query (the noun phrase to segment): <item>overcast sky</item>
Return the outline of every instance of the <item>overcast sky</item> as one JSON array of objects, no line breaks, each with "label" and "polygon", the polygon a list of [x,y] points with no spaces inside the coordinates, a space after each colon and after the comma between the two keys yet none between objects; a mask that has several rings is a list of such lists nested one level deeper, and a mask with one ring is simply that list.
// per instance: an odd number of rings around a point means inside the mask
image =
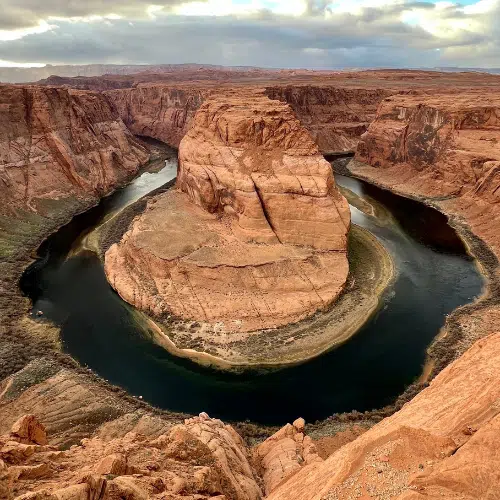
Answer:
[{"label": "overcast sky", "polygon": [[439,66],[500,67],[500,0],[464,0],[459,2],[439,1],[435,2],[390,0],[204,0],[200,1],[158,0],[153,5],[147,0],[0,0],[0,65],[115,63],[119,64],[194,63],[306,68],[373,67],[434,67]]}]

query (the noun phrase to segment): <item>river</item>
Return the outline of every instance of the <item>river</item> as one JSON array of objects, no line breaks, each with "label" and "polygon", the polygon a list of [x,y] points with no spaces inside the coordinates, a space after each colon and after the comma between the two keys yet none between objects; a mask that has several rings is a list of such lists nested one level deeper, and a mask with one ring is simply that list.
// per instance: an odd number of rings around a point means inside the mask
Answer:
[{"label": "river", "polygon": [[304,364],[278,370],[247,371],[239,374],[216,371],[173,356],[151,341],[148,334],[136,323],[130,306],[123,302],[107,283],[100,260],[90,251],[74,252],[83,238],[107,218],[175,177],[176,161],[170,160],[165,168],[156,173],[146,172],[127,186],[106,198],[96,207],[76,217],[47,240],[39,250],[40,257],[24,274],[20,286],[33,302],[33,315],[42,310],[40,321],[51,321],[59,326],[64,350],[103,378],[154,405],[168,410],[195,413],[203,411],[225,420],[248,420],[265,424],[282,424],[300,416],[312,422],[338,412],[376,409],[390,403],[421,374],[427,348],[452,310],[471,301],[482,292],[483,281],[473,261],[466,253],[462,243],[440,213],[419,203],[397,196],[357,180],[337,175],[337,183],[347,189],[358,208],[351,206],[352,221],[372,232],[389,251],[395,262],[398,276],[385,295],[381,307],[353,338],[342,346]]}]

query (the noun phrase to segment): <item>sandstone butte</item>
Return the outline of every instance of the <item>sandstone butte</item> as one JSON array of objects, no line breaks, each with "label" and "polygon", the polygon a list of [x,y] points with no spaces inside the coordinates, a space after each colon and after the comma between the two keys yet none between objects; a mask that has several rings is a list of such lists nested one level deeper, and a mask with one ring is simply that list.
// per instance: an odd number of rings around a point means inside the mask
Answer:
[{"label": "sandstone butte", "polygon": [[298,321],[331,304],[342,290],[348,274],[346,249],[350,220],[349,204],[336,188],[330,165],[319,152],[316,144],[294,115],[290,106],[260,94],[250,93],[242,95],[231,94],[207,99],[197,111],[190,129],[180,144],[177,190],[155,197],[141,216],[137,217],[120,242],[109,249],[105,257],[105,270],[110,283],[127,302],[158,317],[170,313],[183,319],[220,325],[225,331],[250,331],[279,326]]}]

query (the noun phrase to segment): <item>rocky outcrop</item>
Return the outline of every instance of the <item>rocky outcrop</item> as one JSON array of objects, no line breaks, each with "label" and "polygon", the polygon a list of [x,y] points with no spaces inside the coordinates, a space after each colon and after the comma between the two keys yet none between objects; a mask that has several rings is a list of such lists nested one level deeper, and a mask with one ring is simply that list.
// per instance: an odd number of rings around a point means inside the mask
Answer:
[{"label": "rocky outcrop", "polygon": [[323,461],[319,455],[311,438],[305,434],[305,424],[304,419],[299,418],[292,424],[287,424],[277,432],[255,448],[254,452],[255,462],[257,463],[262,475],[266,496],[275,489],[303,467],[314,463],[318,463]]},{"label": "rocky outcrop", "polygon": [[[349,88],[338,86],[315,84],[308,85],[298,84],[296,85],[278,85],[266,87],[263,91],[271,99],[288,103],[296,115],[323,153],[349,151],[355,150],[360,137],[374,118],[378,104],[386,97],[398,92],[398,90],[379,88]],[[177,148],[182,138],[190,128],[192,119],[204,100],[211,96],[224,95],[230,90],[243,96],[253,89],[250,84],[244,85],[235,83],[231,86],[217,88],[210,84],[183,84],[173,85],[159,82],[152,83],[142,83],[133,88],[111,90],[104,93],[116,105],[120,116],[133,133],[159,139]],[[122,85],[122,80],[117,80],[116,85]],[[103,81],[103,88],[109,82]]]},{"label": "rocky outcrop", "polygon": [[105,268],[109,281],[125,300],[142,309],[160,316],[168,312],[182,318],[217,326],[218,332],[243,332],[274,327],[297,321],[332,303],[341,291],[348,274],[346,249],[350,218],[348,203],[336,188],[330,166],[318,152],[318,148],[287,105],[252,92],[244,97],[230,95],[205,101],[197,113],[192,127],[181,143],[179,153],[178,189],[150,201],[144,214],[136,219],[120,243],[110,247],[105,258]]},{"label": "rocky outcrop", "polygon": [[[158,497],[171,499],[190,498],[201,500],[208,498],[243,500],[260,500],[262,494],[250,462],[250,453],[243,441],[231,426],[202,414],[198,417],[189,419],[154,439],[131,431],[121,438],[109,439],[98,437],[82,440],[80,444],[65,450],[52,446],[38,444],[34,441],[24,443],[13,439],[15,429],[8,435],[0,437],[0,491],[4,499],[43,500],[81,500],[126,498],[138,500]],[[43,429],[43,425],[31,415],[29,421],[39,429]]]},{"label": "rocky outcrop", "polygon": [[134,134],[151,137],[162,141],[174,147],[178,147],[181,140],[189,128],[192,118],[208,93],[208,89],[195,86],[185,86],[181,85],[175,86],[158,83],[156,84],[143,84],[131,89],[104,92],[108,99],[113,102],[121,118],[127,126]]},{"label": "rocky outcrop", "polygon": [[16,208],[50,216],[50,207],[56,200],[74,197],[91,197],[96,199],[108,193],[136,173],[139,166],[149,158],[148,150],[132,136],[107,100],[101,94],[57,88],[31,86],[25,87],[2,85],[0,95],[0,191],[3,199],[2,212],[12,213]]},{"label": "rocky outcrop", "polygon": [[[466,241],[469,248],[479,260],[488,284],[484,293],[478,301],[454,312],[447,320],[443,335],[431,346],[430,353],[434,359],[443,359],[445,363],[459,356],[476,340],[500,329],[500,270],[498,264],[500,256],[500,132],[500,95],[496,92],[463,91],[452,94],[396,96],[386,99],[379,108],[376,119],[362,139],[356,157],[349,167],[353,174],[399,193],[431,204],[449,216],[452,223]],[[444,365],[441,361],[436,365],[438,370]]]},{"label": "rocky outcrop", "polygon": [[467,353],[440,373],[429,386],[400,410],[330,456],[327,460],[304,467],[269,495],[269,500],[294,500],[366,498],[391,498],[409,500],[429,498],[463,498],[471,499],[494,498],[500,495],[500,482],[498,478],[498,446],[500,386],[500,334],[495,334],[477,342]]},{"label": "rocky outcrop", "polygon": [[355,151],[358,141],[375,117],[378,106],[382,100],[398,91],[393,89],[377,88],[355,88],[327,85],[290,85],[288,86],[275,86],[266,88],[266,94],[272,99],[278,99],[289,104],[303,125],[309,132],[323,153],[347,151]]},{"label": "rocky outcrop", "polygon": [[393,186],[404,183],[407,189],[414,189],[423,195],[440,198],[450,196],[476,195],[488,203],[495,203],[500,200],[498,189],[498,176],[500,157],[500,96],[493,94],[486,96],[482,93],[467,92],[455,95],[436,95],[394,96],[385,100],[379,108],[376,119],[363,137],[357,152],[356,159],[379,169],[390,170]]},{"label": "rocky outcrop", "polygon": [[[151,435],[144,426],[129,427],[125,418],[115,426],[105,425],[93,437],[63,450],[28,438],[44,434],[44,426],[32,415],[22,417],[10,431],[0,438],[0,491],[6,499],[35,500],[141,498],[196,498],[245,499],[294,500],[317,499],[346,500],[350,498],[392,498],[402,500],[418,500],[428,498],[453,498],[474,499],[497,498],[500,492],[498,451],[500,384],[500,334],[494,334],[477,342],[469,351],[439,374],[430,385],[398,412],[340,448],[324,461],[319,457],[313,441],[304,433],[304,419],[296,419],[250,451],[232,427],[204,414]],[[35,434],[29,431],[19,434],[20,429],[37,430]]]}]

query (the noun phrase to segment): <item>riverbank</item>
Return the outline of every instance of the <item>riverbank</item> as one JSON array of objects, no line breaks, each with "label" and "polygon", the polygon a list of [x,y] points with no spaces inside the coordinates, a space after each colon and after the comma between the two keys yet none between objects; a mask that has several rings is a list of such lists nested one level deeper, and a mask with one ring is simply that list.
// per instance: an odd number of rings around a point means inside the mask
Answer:
[{"label": "riverbank", "polygon": [[[38,250],[47,238],[81,214],[98,205],[100,199],[92,197],[47,201],[47,216],[18,211],[15,218],[1,217],[0,254],[0,384],[0,410],[3,418],[0,424],[0,433],[5,431],[23,413],[30,411],[40,416],[51,434],[53,443],[64,446],[71,446],[106,425],[110,427],[117,426],[117,432],[126,429],[132,430],[135,425],[141,425],[145,433],[154,433],[183,421],[186,415],[157,409],[104,380],[89,369],[76,362],[71,356],[60,351],[59,329],[41,316],[35,320],[30,311],[32,307],[29,298],[22,294],[19,285],[24,272],[32,265],[36,265]],[[154,154],[151,160],[140,168],[139,174],[161,161],[164,165],[164,159]],[[130,177],[114,188],[118,190],[134,179]]]},{"label": "riverbank", "polygon": [[[179,323],[167,324],[149,319],[153,340],[174,355],[184,357],[203,365],[215,368],[234,370],[252,368],[278,368],[303,363],[339,346],[348,340],[367,322],[380,306],[385,291],[395,277],[395,270],[393,262],[388,252],[378,240],[366,230],[358,226],[352,226],[349,241],[349,262],[351,271],[344,290],[338,300],[326,310],[318,312],[312,317],[295,324],[280,328],[249,333],[244,335],[240,334],[237,340],[226,340],[226,335],[213,335],[208,337],[201,332],[197,335],[179,328]],[[185,326],[189,330],[189,322]]]},{"label": "riverbank", "polygon": [[[470,256],[474,258],[478,270],[485,280],[483,292],[474,302],[455,309],[446,319],[445,324],[427,350],[428,356],[422,375],[416,384],[424,385],[431,380],[450,363],[459,357],[479,339],[496,331],[500,325],[500,287],[498,255],[491,246],[474,232],[474,223],[462,208],[460,198],[456,197],[437,198],[428,196],[405,184],[398,184],[392,174],[353,159],[346,167],[342,168],[342,174],[346,170],[353,177],[370,183],[380,188],[410,199],[417,201],[437,210],[447,216],[449,225],[455,230],[466,247]],[[469,209],[474,207],[473,200],[469,200]],[[491,216],[491,224],[495,225],[495,217]],[[473,215],[476,210],[470,210]]]},{"label": "riverbank", "polygon": [[[350,272],[348,280],[339,299],[327,308],[300,322],[283,327],[249,332],[227,332],[210,329],[193,321],[185,321],[178,318],[154,318],[134,310],[135,317],[150,334],[152,340],[174,355],[194,361],[202,365],[225,370],[240,370],[249,368],[282,367],[302,363],[316,357],[333,348],[337,347],[351,338],[378,309],[385,291],[395,277],[395,268],[390,254],[380,242],[364,228],[356,226],[351,229],[348,252]],[[96,251],[102,261],[105,252],[112,244],[120,240],[136,216],[144,211],[148,200],[169,189],[171,182],[137,201],[103,224],[87,237],[93,243],[85,248]],[[351,199],[358,198],[352,192]]]}]

